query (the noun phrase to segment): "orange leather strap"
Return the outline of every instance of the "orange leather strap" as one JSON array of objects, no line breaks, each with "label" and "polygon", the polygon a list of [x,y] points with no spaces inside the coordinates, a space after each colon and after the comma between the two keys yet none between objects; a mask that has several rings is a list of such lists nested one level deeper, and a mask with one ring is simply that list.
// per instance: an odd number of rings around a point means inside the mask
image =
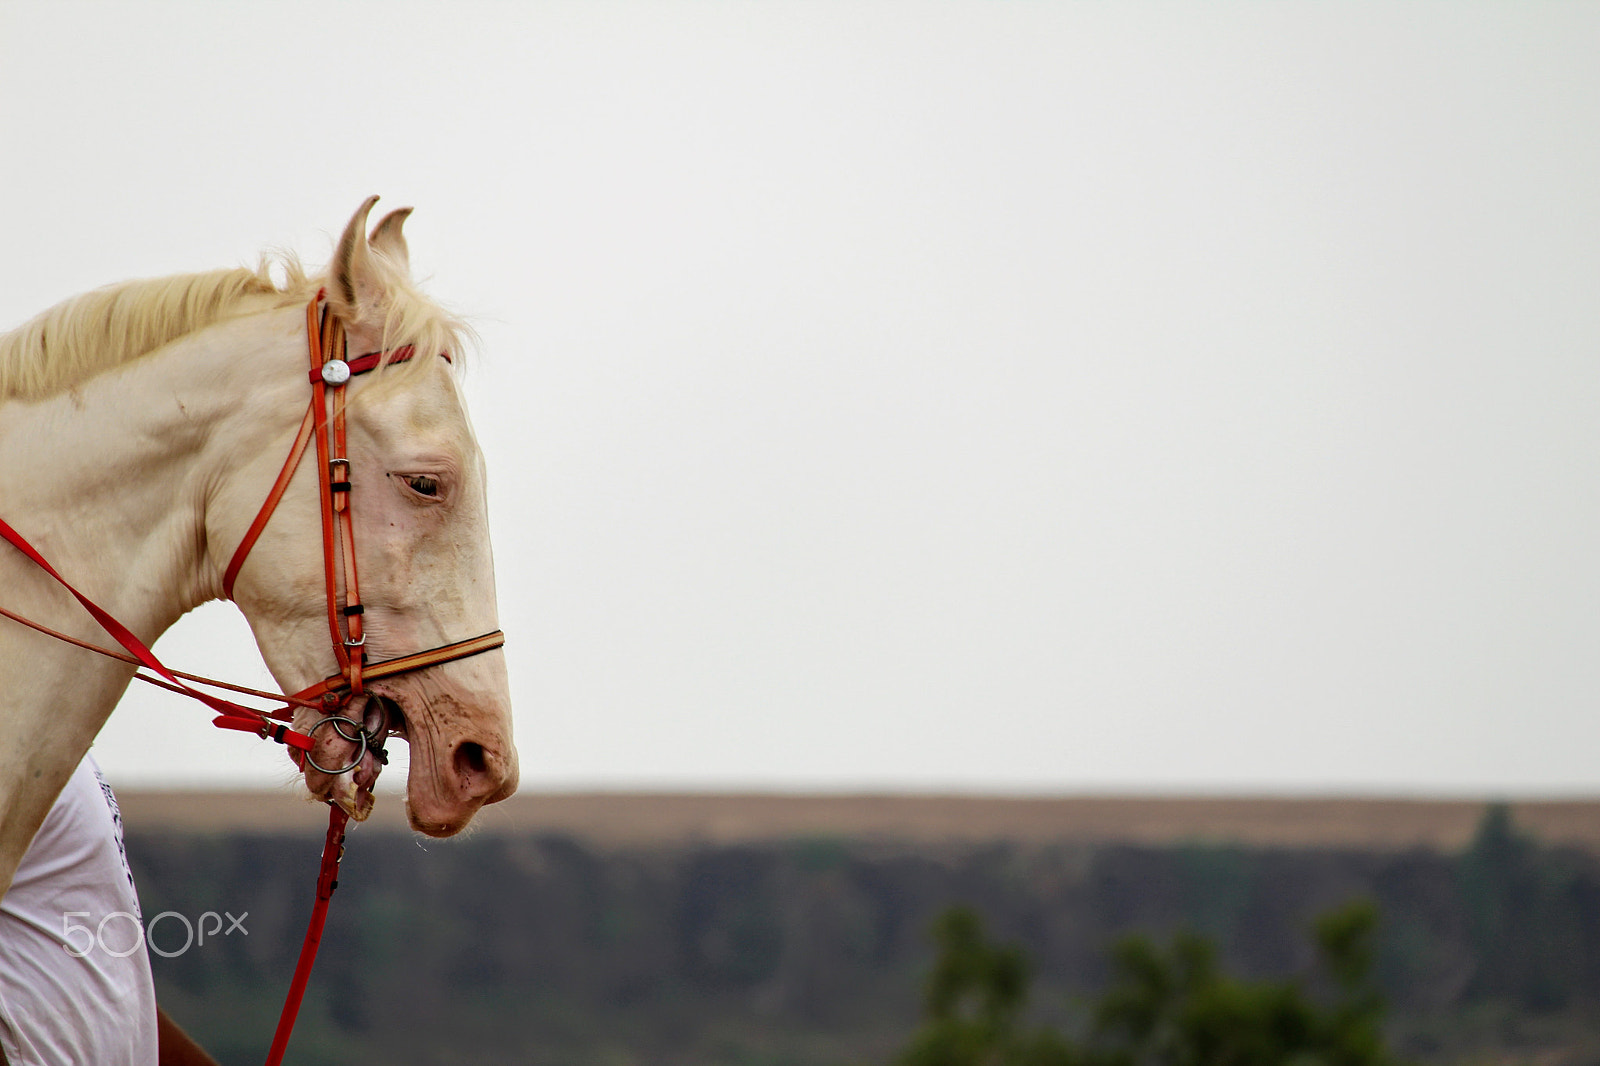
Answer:
[{"label": "orange leather strap", "polygon": [[[336,387],[332,400],[332,454],[328,467],[329,496],[338,537],[338,552],[342,559],[345,585],[344,606],[340,608],[335,594],[329,599],[331,618],[337,631],[337,619],[333,614],[340,613],[344,616],[346,637],[342,640],[346,653],[344,672],[349,680],[352,697],[363,693],[362,677],[365,655],[362,614],[364,609],[360,598],[354,535],[352,499],[346,430],[346,387]],[[336,320],[333,331],[337,333],[337,342],[330,341],[330,349],[338,353],[333,358],[343,358],[345,345],[342,327]],[[342,477],[334,472],[335,466],[343,469]]]},{"label": "orange leather strap", "polygon": [[315,422],[312,409],[308,407],[289,455],[257,515],[238,546],[225,571],[222,584],[225,598],[232,600],[234,584],[246,558],[264,529],[289,485],[311,438]]},{"label": "orange leather strap", "polygon": [[[366,665],[363,674],[365,681],[376,681],[469,657],[502,647],[506,641],[502,630],[496,630],[485,634],[393,659]],[[294,694],[292,698],[299,703],[308,703],[329,694],[338,694],[348,689],[348,679],[343,675],[334,675]]]},{"label": "orange leather strap", "polygon": [[[343,635],[337,620],[336,532],[331,495],[329,490],[330,450],[326,404],[326,385],[319,373],[312,381],[313,394],[311,408],[315,422],[315,436],[319,485],[318,489],[325,585],[325,597],[331,644],[341,673],[348,669],[348,655],[343,644]],[[330,359],[331,331],[324,330],[314,316],[314,309],[308,309],[309,349],[312,370],[318,370]]]}]

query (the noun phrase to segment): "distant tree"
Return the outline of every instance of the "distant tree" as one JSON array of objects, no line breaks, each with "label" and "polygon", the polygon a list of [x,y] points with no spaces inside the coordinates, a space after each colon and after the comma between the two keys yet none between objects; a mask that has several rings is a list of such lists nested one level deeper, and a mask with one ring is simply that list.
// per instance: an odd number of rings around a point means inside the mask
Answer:
[{"label": "distant tree", "polygon": [[1046,1030],[1024,1033],[1017,1031],[1019,1016],[1026,1003],[1030,978],[1028,960],[1015,945],[993,945],[986,940],[979,915],[969,907],[956,906],[939,915],[931,930],[940,951],[923,989],[926,1023],[895,1061],[901,1066],[1074,1066],[1083,1060],[1059,1035]]},{"label": "distant tree", "polygon": [[1299,979],[1249,981],[1225,975],[1210,941],[1191,933],[1178,933],[1164,950],[1140,935],[1123,939],[1113,949],[1113,981],[1093,1006],[1088,1033],[1079,1041],[1047,1029],[1024,1030],[1019,1023],[1030,980],[1028,961],[1017,946],[988,943],[976,912],[961,906],[941,914],[933,930],[940,952],[925,986],[925,1024],[895,1061],[897,1066],[1348,1066],[1398,1066],[1400,1061],[1387,1050],[1382,1031],[1384,1004],[1371,982],[1377,909],[1360,900],[1323,915],[1314,925],[1326,995],[1314,998]]}]

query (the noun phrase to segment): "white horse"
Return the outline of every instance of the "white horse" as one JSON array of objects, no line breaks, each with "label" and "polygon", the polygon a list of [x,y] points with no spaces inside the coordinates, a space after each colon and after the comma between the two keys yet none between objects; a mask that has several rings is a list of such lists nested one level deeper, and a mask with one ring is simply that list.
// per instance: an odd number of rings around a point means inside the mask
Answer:
[{"label": "white horse", "polygon": [[[282,466],[307,406],[306,304],[325,288],[327,311],[343,323],[351,352],[416,352],[348,383],[348,475],[368,662],[379,663],[498,628],[482,459],[448,360],[461,358],[463,327],[413,287],[401,226],[410,209],[392,213],[366,234],[373,196],[352,217],[325,277],[309,278],[291,260],[275,283],[264,266],[128,283],[70,299],[0,338],[0,513],[60,574],[149,644],[194,606],[224,596],[223,574]],[[412,828],[435,837],[456,834],[482,805],[511,795],[519,779],[503,653],[498,649],[370,683],[348,713],[380,735],[402,735],[413,749],[406,805]],[[0,894],[55,798],[127,687],[134,669],[0,618]],[[239,572],[232,590],[276,682],[293,694],[338,671],[325,602],[320,495],[325,478],[304,461]],[[0,543],[0,606],[100,646],[112,643],[71,596],[17,550]],[[305,784],[360,819],[370,810],[378,762],[340,730],[323,728],[311,754],[327,773],[306,762]],[[306,732],[320,713],[302,706],[293,727]]]}]

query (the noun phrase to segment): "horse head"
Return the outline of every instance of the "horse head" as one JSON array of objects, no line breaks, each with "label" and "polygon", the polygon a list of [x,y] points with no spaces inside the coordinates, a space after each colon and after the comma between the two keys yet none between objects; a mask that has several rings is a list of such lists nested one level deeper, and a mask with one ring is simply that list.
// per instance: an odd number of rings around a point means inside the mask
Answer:
[{"label": "horse head", "polygon": [[[366,662],[376,664],[498,629],[483,462],[450,361],[459,357],[460,326],[413,288],[402,226],[410,209],[393,212],[366,233],[373,196],[355,213],[340,240],[323,286],[329,314],[342,324],[350,353],[391,352],[408,344],[415,353],[346,384],[348,480]],[[294,729],[311,732],[316,743],[303,767],[312,794],[335,801],[357,819],[367,817],[381,763],[381,737],[403,737],[412,749],[406,806],[413,829],[436,837],[461,831],[481,805],[507,797],[517,788],[518,770],[503,652],[496,650],[373,681],[341,713],[361,723],[374,745],[351,739],[347,728],[311,728],[328,712],[302,706],[295,714]],[[286,692],[297,692],[339,671],[330,637],[322,552],[321,478],[309,461],[301,464],[230,589],[249,622],[269,669]],[[208,521],[210,539],[236,544],[283,452],[272,448],[223,474]],[[305,390],[304,339],[300,339],[299,389]],[[275,413],[280,421],[301,411]]]}]

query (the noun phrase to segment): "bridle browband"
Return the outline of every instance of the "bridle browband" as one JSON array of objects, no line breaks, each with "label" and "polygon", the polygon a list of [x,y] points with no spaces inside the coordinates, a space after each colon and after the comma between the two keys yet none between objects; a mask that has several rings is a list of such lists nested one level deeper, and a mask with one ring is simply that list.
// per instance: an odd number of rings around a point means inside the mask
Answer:
[{"label": "bridle browband", "polygon": [[[221,585],[229,600],[241,568],[286,491],[311,440],[316,442],[326,601],[330,637],[339,672],[291,695],[268,693],[167,668],[135,634],[64,579],[22,535],[0,518],[0,535],[71,593],[109,635],[126,649],[126,655],[65,634],[0,607],[0,615],[68,643],[135,666],[135,678],[198,700],[217,713],[214,726],[249,732],[285,745],[299,769],[308,761],[324,773],[338,774],[355,769],[369,749],[383,759],[384,725],[373,737],[362,722],[344,713],[370,682],[425,669],[503,647],[505,635],[499,630],[377,663],[368,663],[357,572],[346,435],[346,385],[354,376],[415,357],[412,346],[347,359],[344,325],[325,303],[325,291],[319,291],[306,306],[306,321],[312,395],[291,451],[263,504],[226,567]],[[348,813],[332,801],[312,917],[266,1064],[280,1064],[316,955],[343,848]],[[355,758],[343,768],[322,768],[311,756],[315,732],[326,724],[358,747]],[[270,700],[282,705],[264,710],[245,706],[193,687],[189,682]],[[322,716],[302,734],[287,725],[300,706],[320,711]],[[345,589],[341,604],[339,577]],[[145,667],[159,676],[138,672]]]}]

